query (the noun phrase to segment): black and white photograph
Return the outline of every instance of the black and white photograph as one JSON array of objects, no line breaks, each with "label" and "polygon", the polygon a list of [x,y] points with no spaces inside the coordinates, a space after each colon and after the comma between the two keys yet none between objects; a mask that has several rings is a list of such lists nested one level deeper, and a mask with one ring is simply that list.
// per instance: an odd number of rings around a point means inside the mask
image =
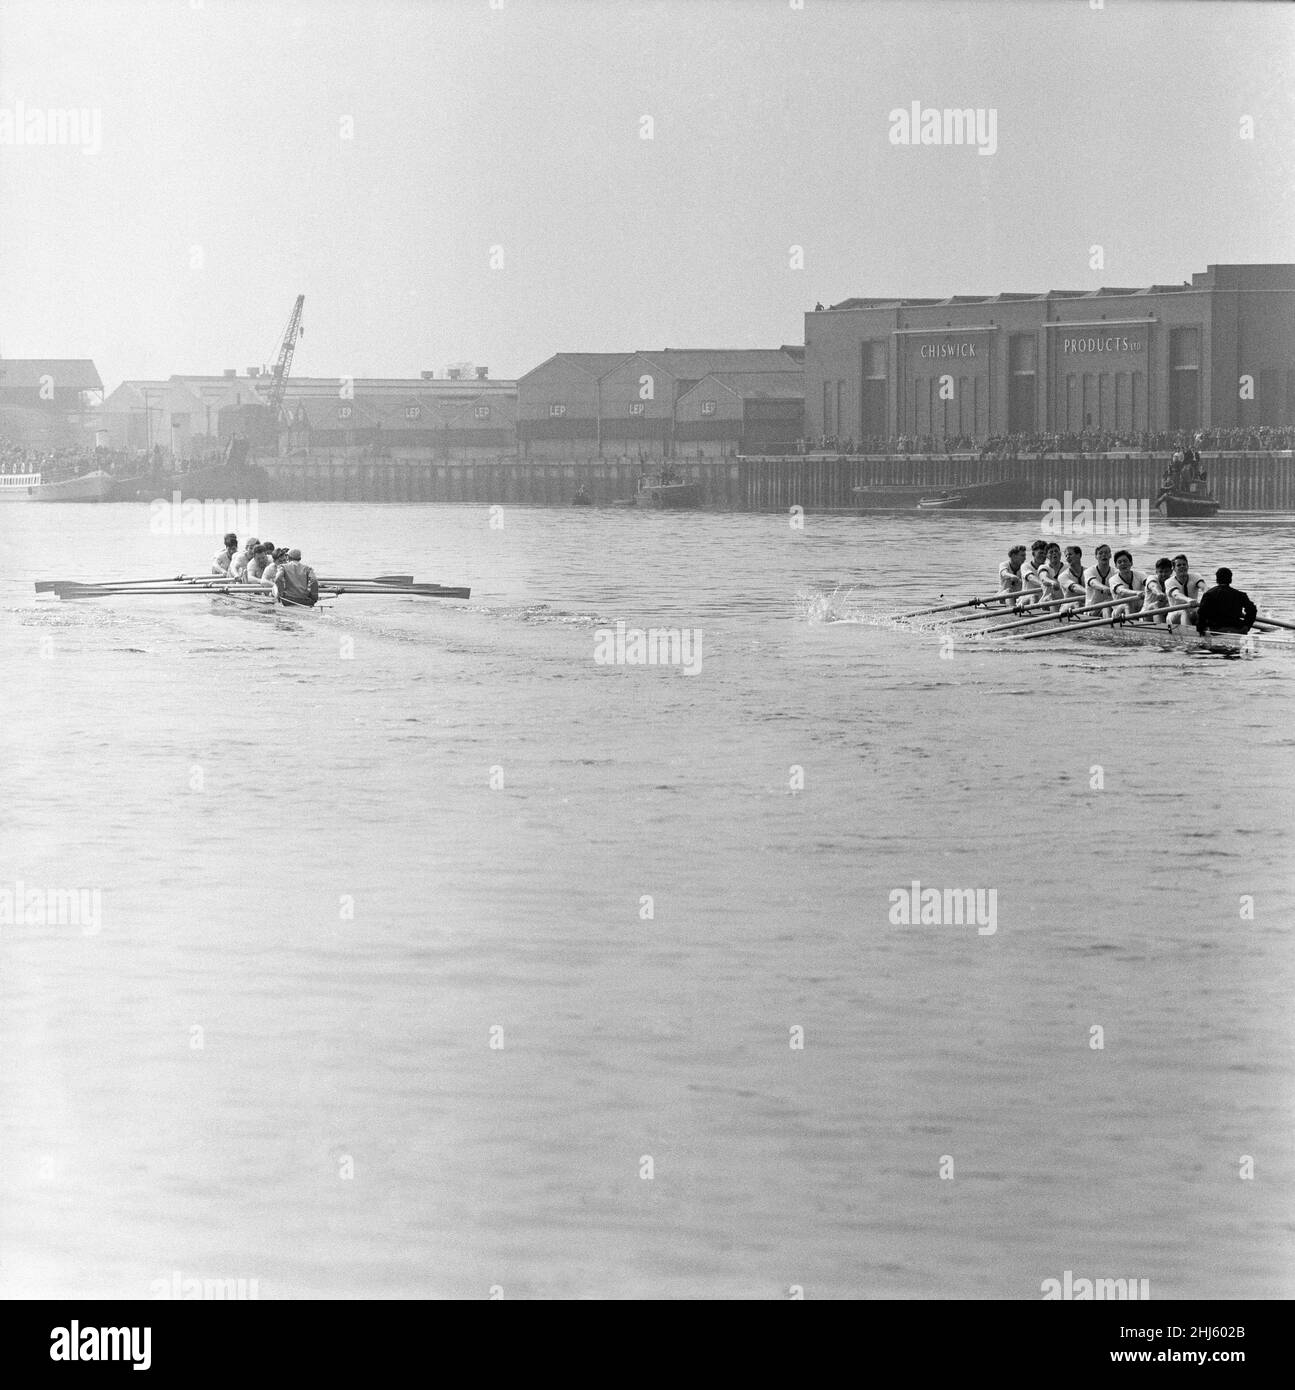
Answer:
[{"label": "black and white photograph", "polygon": [[[781,1301],[1117,1303],[1091,1363],[1245,1361],[1247,1305],[1295,1296],[1295,6],[1214,0],[2,0],[0,62],[0,1299],[55,1310],[32,1333],[40,1359],[201,1368],[150,1339],[173,1303],[228,1329],[260,1304],[386,1308],[411,1301]],[[1062,1310],[1005,1326],[1072,1326]],[[1168,1306],[1213,1308],[1199,1328]]]}]

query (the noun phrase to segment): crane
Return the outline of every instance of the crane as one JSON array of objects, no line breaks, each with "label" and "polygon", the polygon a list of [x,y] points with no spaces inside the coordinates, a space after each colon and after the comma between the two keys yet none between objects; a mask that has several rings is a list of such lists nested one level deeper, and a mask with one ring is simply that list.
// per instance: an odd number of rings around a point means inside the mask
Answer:
[{"label": "crane", "polygon": [[267,404],[274,422],[279,422],[285,390],[297,340],[305,335],[302,320],[305,294],[299,294],[297,298],[284,335],[274,369]]}]

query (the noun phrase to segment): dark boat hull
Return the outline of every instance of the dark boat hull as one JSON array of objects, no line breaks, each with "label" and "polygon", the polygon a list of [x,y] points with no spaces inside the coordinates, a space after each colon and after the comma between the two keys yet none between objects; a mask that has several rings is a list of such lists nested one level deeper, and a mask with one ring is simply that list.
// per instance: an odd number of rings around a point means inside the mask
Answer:
[{"label": "dark boat hull", "polygon": [[1208,517],[1217,515],[1220,508],[1218,500],[1209,495],[1172,492],[1161,496],[1157,502],[1163,516],[1174,519]]},{"label": "dark boat hull", "polygon": [[159,498],[169,502],[178,490],[182,501],[193,500],[222,499],[266,501],[270,499],[270,481],[268,473],[261,467],[253,465],[244,467],[219,466],[197,469],[181,474],[158,473],[126,478],[114,478],[110,501],[152,501]]}]

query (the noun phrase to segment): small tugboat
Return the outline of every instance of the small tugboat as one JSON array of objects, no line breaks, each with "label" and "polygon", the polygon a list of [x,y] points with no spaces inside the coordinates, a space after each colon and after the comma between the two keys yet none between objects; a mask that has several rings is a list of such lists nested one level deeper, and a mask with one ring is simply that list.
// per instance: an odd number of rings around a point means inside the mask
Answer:
[{"label": "small tugboat", "polygon": [[918,500],[917,505],[918,509],[928,511],[934,510],[961,509],[967,505],[968,499],[964,492],[956,492],[942,491],[936,494],[923,497]]},{"label": "small tugboat", "polygon": [[1161,481],[1160,492],[1154,504],[1165,518],[1195,518],[1216,516],[1219,511],[1219,503],[1208,490],[1207,473],[1196,448],[1190,448],[1184,451],[1176,452]]},{"label": "small tugboat", "polygon": [[702,489],[700,484],[683,482],[673,468],[666,464],[657,478],[651,478],[645,475],[640,477],[635,497],[615,504],[648,508],[687,509],[698,508],[702,505]]},{"label": "small tugboat", "polygon": [[1205,491],[1184,491],[1162,491],[1155,503],[1164,517],[1174,519],[1209,517],[1217,515],[1220,509],[1219,501]]}]

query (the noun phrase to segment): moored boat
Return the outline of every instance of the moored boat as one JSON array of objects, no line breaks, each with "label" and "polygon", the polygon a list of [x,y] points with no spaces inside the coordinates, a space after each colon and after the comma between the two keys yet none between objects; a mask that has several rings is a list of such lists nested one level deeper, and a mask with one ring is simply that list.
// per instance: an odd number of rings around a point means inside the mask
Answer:
[{"label": "moored boat", "polygon": [[270,497],[270,480],[266,469],[256,465],[218,465],[191,470],[186,473],[154,473],[112,479],[110,501],[153,501],[157,499],[172,501],[174,493],[179,492],[181,501],[219,498],[224,499],[267,501]]},{"label": "moored boat", "polygon": [[700,508],[702,501],[701,484],[677,482],[647,483],[640,487],[633,501],[636,506],[643,507],[677,509]]},{"label": "moored boat", "polygon": [[102,501],[108,498],[112,489],[112,478],[108,473],[98,470],[79,477],[45,482],[40,473],[0,475],[0,501],[77,502]]},{"label": "moored boat", "polygon": [[985,482],[965,484],[947,488],[932,484],[869,484],[852,487],[851,493],[858,508],[870,510],[951,510],[975,507],[1005,507],[1026,504],[1020,478],[1001,478]]},{"label": "moored boat", "polygon": [[934,495],[922,497],[917,504],[917,509],[926,511],[963,509],[968,505],[968,499],[966,494],[962,492],[941,492]]},{"label": "moored boat", "polygon": [[1218,514],[1220,505],[1216,498],[1205,492],[1174,490],[1163,491],[1158,498],[1156,504],[1164,517],[1172,519],[1210,517]]}]

